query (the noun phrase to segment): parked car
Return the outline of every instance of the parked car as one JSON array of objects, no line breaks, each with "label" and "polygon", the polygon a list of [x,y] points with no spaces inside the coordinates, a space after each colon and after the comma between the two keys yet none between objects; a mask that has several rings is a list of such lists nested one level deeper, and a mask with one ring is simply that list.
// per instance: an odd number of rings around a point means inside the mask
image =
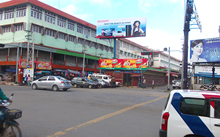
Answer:
[{"label": "parked car", "polygon": [[[108,75],[96,73],[92,73],[94,74],[89,74],[88,78],[89,77],[96,77],[96,78],[104,80],[104,81],[109,83],[110,86],[111,79]],[[121,86],[121,83],[116,81],[116,86],[119,86],[117,87]]]},{"label": "parked car", "polygon": [[109,87],[110,86],[108,82],[106,82],[103,80],[99,79],[95,77],[91,77],[90,79],[95,82],[98,82],[100,84],[100,88],[103,87]]},{"label": "parked car", "polygon": [[33,88],[34,90],[42,88],[43,89],[51,89],[55,91],[58,91],[59,89],[63,89],[63,91],[67,91],[68,89],[72,87],[71,82],[71,81],[65,79],[65,78],[58,76],[46,76],[42,77],[32,82],[31,83],[32,90]]},{"label": "parked car", "polygon": [[160,131],[159,134],[160,137],[219,137],[220,133],[219,126],[220,128],[220,92],[214,91],[210,91],[188,90],[174,90],[170,92],[170,93],[166,102],[164,110],[162,111]]},{"label": "parked car", "polygon": [[87,78],[81,77],[74,77],[71,82],[74,88],[78,87],[82,87],[95,88],[99,88],[100,86],[98,82],[95,82]]},{"label": "parked car", "polygon": [[176,88],[180,89],[181,87],[181,80],[172,80],[172,85],[173,89],[177,89]]}]

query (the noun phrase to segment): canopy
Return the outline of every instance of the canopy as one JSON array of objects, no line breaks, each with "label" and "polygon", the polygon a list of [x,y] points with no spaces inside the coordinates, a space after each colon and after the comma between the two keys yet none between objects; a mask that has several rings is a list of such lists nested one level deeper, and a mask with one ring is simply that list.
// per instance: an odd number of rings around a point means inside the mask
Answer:
[{"label": "canopy", "polygon": [[68,69],[68,72],[71,73],[76,74],[80,74],[80,72]]}]

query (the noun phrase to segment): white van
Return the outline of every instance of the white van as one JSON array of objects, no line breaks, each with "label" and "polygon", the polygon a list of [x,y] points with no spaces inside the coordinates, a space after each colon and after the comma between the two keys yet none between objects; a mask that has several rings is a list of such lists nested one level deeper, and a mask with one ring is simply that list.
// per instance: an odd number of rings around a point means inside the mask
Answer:
[{"label": "white van", "polygon": [[162,113],[161,120],[160,130],[159,135],[161,137],[220,137],[220,92],[216,91],[209,91],[189,90],[172,90],[169,95],[164,109]]},{"label": "white van", "polygon": [[[96,73],[92,73],[94,74],[89,74],[88,77],[96,77],[96,78],[104,80],[106,82],[110,83],[111,81],[110,77],[108,75]],[[122,84],[120,82],[116,82],[116,86],[120,86]]]}]

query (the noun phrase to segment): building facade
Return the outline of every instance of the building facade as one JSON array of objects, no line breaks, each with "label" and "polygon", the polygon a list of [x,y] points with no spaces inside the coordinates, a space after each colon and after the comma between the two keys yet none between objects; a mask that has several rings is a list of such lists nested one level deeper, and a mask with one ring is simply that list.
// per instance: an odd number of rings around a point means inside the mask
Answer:
[{"label": "building facade", "polygon": [[[0,70],[1,72],[14,74],[15,72],[17,62],[16,58],[18,53],[19,58],[18,69],[18,83],[22,82],[24,71],[28,67],[22,64],[24,60],[26,60],[29,53],[28,49],[34,42],[34,58],[35,64],[34,68],[36,74],[43,74],[41,73],[66,75],[68,73],[82,74],[84,53],[85,51],[85,67],[84,67],[86,74],[95,72],[99,72],[98,61],[101,58],[113,58],[113,39],[96,39],[96,26],[43,3],[37,0],[12,0],[0,4],[0,43],[7,45],[5,47],[0,49]],[[149,51],[149,49],[126,39],[118,39],[116,43],[116,58],[146,58],[148,57],[140,55],[142,51]],[[37,66],[37,64],[50,64],[50,69]],[[19,46],[19,53],[17,50],[16,46]],[[113,74],[114,72],[105,72]],[[139,73],[133,76],[139,76]],[[148,72],[143,72],[147,74]]]}]

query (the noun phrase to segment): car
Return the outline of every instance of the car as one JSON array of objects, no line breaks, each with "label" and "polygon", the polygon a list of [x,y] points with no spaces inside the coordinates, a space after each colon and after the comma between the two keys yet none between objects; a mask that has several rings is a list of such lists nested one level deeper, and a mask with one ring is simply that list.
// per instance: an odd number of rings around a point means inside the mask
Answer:
[{"label": "car", "polygon": [[100,84],[100,88],[103,87],[109,87],[110,86],[108,82],[106,82],[103,80],[99,79],[95,77],[91,77],[90,79],[95,82],[98,82]]},{"label": "car", "polygon": [[220,125],[220,92],[216,91],[212,91],[190,90],[174,90],[170,92],[170,93],[165,104],[165,108],[162,112],[161,119],[161,123],[159,133],[159,137],[220,137],[220,131],[219,129]]},{"label": "car", "polygon": [[72,84],[74,88],[79,87],[87,87],[91,89],[92,88],[99,88],[100,86],[98,82],[94,82],[91,80],[87,78],[81,77],[74,77],[71,81]]},{"label": "car", "polygon": [[173,89],[177,89],[176,88],[180,89],[181,87],[181,80],[172,80],[172,85]]},{"label": "car", "polygon": [[[89,74],[88,77],[96,77],[96,78],[104,80],[104,81],[109,83],[110,86],[111,79],[108,75],[96,73],[92,73],[94,74]],[[117,87],[121,86],[121,83],[116,81],[116,85]]]},{"label": "car", "polygon": [[40,78],[31,82],[31,86],[33,90],[40,89],[51,89],[55,91],[58,91],[59,89],[63,89],[63,91],[66,91],[72,87],[71,83],[70,81],[65,79],[65,78],[58,76],[44,76]]}]

